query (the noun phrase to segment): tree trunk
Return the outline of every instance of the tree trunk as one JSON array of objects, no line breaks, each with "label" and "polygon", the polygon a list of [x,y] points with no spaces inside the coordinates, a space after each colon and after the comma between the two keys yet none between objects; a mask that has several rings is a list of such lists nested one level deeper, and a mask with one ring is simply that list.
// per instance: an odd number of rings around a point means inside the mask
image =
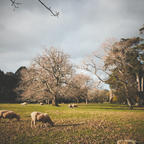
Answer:
[{"label": "tree trunk", "polygon": [[56,96],[54,96],[52,100],[52,105],[54,106],[58,106],[58,102]]},{"label": "tree trunk", "polygon": [[144,85],[144,81],[143,77],[140,78],[137,73],[136,75],[137,83],[138,87],[137,85],[138,89],[138,102],[137,102],[139,107],[140,106],[143,104],[143,95]]},{"label": "tree trunk", "polygon": [[140,82],[138,74],[136,74],[137,85],[138,91],[139,93],[140,91]]},{"label": "tree trunk", "polygon": [[47,104],[50,104],[49,98],[47,101]]},{"label": "tree trunk", "polygon": [[88,104],[88,99],[86,97],[86,104]]},{"label": "tree trunk", "polygon": [[48,99],[45,101],[47,105],[48,103],[49,105],[49,99]]},{"label": "tree trunk", "polygon": [[133,107],[130,100],[127,98],[127,103],[129,107],[130,111],[131,109],[132,111]]},{"label": "tree trunk", "polygon": [[131,101],[129,97],[127,84],[124,84],[125,88],[125,91],[127,103],[129,107],[130,110],[134,109],[133,108]]},{"label": "tree trunk", "polygon": [[109,94],[109,102],[112,103],[113,95],[112,89],[110,89]]},{"label": "tree trunk", "polygon": [[77,97],[76,99],[76,103],[79,103],[79,99]]},{"label": "tree trunk", "polygon": [[141,92],[143,92],[144,88],[144,80],[142,76],[141,81]]}]

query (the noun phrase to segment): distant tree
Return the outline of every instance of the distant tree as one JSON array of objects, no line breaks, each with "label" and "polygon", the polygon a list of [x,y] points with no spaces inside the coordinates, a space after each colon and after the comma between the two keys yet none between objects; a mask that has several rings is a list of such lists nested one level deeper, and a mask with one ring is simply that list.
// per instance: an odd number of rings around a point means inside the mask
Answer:
[{"label": "distant tree", "polygon": [[[45,49],[45,50],[42,55],[39,56],[34,59],[31,65],[27,70],[22,76],[22,81],[19,87],[19,91],[21,88],[23,91],[22,97],[23,96],[24,98],[27,94],[27,97],[34,97],[42,92],[44,96],[52,99],[52,104],[56,106],[58,105],[58,98],[62,96],[64,92],[63,90],[64,90],[65,85],[67,85],[72,75],[73,71],[73,67],[69,60],[69,56],[62,51],[59,50],[54,48],[49,48],[51,49]],[[37,96],[40,97],[40,95]]]},{"label": "distant tree", "polygon": [[88,100],[91,102],[99,103],[108,102],[109,100],[109,91],[104,89],[105,90],[101,89],[93,88],[89,90],[88,93]]},{"label": "distant tree", "polygon": [[88,102],[88,90],[92,88],[90,87],[92,87],[94,82],[92,78],[90,78],[90,76],[83,74],[76,74],[72,77],[71,81],[67,87],[66,95],[69,97],[71,97],[71,99],[75,99],[78,103],[79,102],[85,101],[86,105]]}]

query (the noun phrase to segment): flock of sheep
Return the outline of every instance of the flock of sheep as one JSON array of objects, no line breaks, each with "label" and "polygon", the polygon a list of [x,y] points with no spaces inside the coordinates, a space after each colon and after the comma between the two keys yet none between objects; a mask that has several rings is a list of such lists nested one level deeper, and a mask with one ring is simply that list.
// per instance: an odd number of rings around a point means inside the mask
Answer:
[{"label": "flock of sheep", "polygon": [[[54,126],[54,123],[51,119],[47,113],[36,112],[32,112],[31,115],[31,127],[33,127],[33,124],[36,128],[36,124],[37,120],[39,122],[45,123],[46,124],[47,123],[51,125],[52,126]],[[19,121],[20,119],[20,115],[19,115],[12,111],[6,110],[0,110],[0,120],[1,118],[6,119],[10,119],[10,120],[15,118],[16,119]],[[68,107],[71,108],[78,107],[76,104],[69,104]],[[22,105],[27,105],[27,103],[25,102],[23,103],[20,104]],[[40,103],[40,105],[43,105],[43,103]]]},{"label": "flock of sheep", "polygon": [[[36,128],[36,122],[38,121],[44,123],[48,123],[52,126],[54,126],[54,123],[48,115],[47,113],[36,112],[32,112],[31,115],[31,127],[33,127],[33,124]],[[12,111],[4,110],[0,110],[0,120],[1,118],[6,119],[10,119],[10,120],[15,118],[16,119],[19,121],[20,119],[20,115],[19,115]]]}]

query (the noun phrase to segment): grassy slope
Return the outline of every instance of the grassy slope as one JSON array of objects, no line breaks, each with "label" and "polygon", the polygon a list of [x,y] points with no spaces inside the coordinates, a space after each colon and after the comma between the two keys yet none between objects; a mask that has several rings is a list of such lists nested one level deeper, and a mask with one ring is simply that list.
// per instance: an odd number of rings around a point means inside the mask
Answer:
[{"label": "grassy slope", "polygon": [[[12,121],[1,119],[0,124],[0,142],[3,144],[29,144],[33,143],[38,144],[63,144],[67,143],[72,144],[82,143],[80,144],[89,143],[104,143],[109,144],[116,143],[117,140],[122,139],[133,139],[139,141],[144,142],[144,108],[135,108],[135,110],[130,110],[125,106],[113,104],[90,104],[86,105],[81,103],[78,108],[71,109],[66,105],[60,105],[60,107],[54,107],[49,105],[45,105],[41,106],[38,104],[31,104],[24,106],[17,104],[0,104],[0,109],[12,110],[19,114],[20,114],[22,120],[19,123],[15,120]],[[40,128],[40,123],[38,123],[37,128],[30,128],[30,112],[37,111],[44,112],[48,113],[57,126],[51,127],[49,126],[44,128]]]}]

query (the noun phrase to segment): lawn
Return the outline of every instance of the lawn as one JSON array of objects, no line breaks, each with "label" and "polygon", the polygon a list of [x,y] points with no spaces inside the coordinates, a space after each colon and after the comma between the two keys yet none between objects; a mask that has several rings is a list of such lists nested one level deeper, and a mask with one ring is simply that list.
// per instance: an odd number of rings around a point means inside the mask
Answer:
[{"label": "lawn", "polygon": [[[134,107],[134,110],[128,110],[128,107],[124,105],[112,104],[90,104],[86,105],[81,103],[77,108],[72,108],[74,109],[69,108],[67,104],[62,104],[58,107],[56,107],[49,105],[29,104],[25,106],[18,104],[0,104],[0,110],[4,109],[7,110],[13,110],[21,116],[21,121],[2,119],[0,121],[0,143],[3,144],[63,144],[116,144],[117,140],[124,139],[130,139],[135,140],[139,143],[144,143],[144,107]],[[53,120],[55,124],[54,128],[50,126],[41,128],[41,123],[38,123],[36,128],[31,128],[30,123],[31,122],[30,113],[34,111],[38,111],[48,113],[52,120]]]}]

